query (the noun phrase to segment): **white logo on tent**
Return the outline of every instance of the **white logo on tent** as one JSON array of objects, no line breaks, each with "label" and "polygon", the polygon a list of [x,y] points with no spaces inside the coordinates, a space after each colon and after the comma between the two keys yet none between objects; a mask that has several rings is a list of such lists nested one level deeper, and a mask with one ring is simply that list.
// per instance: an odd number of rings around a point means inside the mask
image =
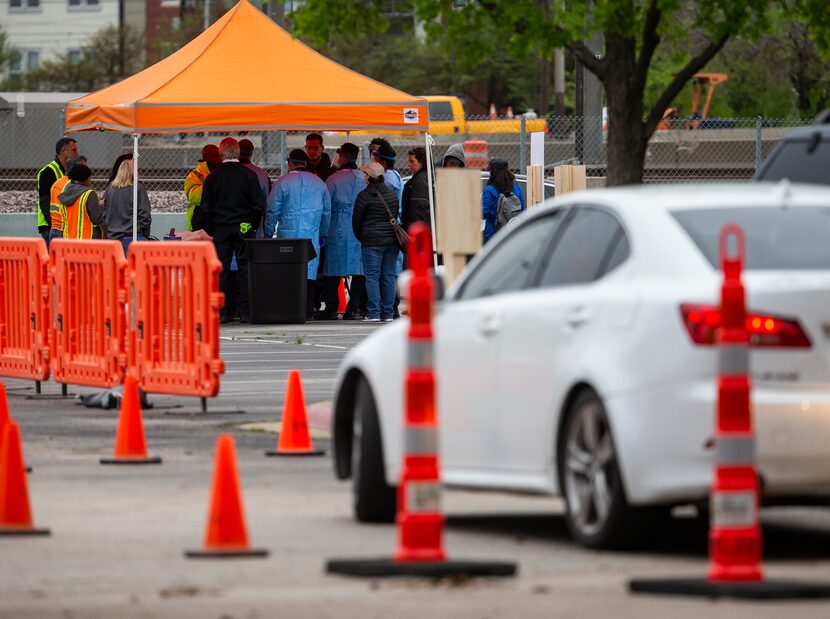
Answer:
[{"label": "white logo on tent", "polygon": [[419,108],[404,108],[403,112],[404,124],[419,124]]}]

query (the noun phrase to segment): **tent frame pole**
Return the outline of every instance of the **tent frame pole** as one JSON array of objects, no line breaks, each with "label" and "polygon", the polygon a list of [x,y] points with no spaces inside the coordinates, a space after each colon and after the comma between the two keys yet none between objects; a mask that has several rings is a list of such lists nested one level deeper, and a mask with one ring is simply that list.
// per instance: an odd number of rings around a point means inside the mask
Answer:
[{"label": "tent frame pole", "polygon": [[133,242],[137,241],[137,225],[138,203],[139,162],[138,164],[139,153],[138,148],[139,134],[134,132],[133,137],[133,164],[134,168],[133,179],[133,191],[132,238]]},{"label": "tent frame pole", "polygon": [[429,206],[433,254],[434,269],[438,267],[437,235],[436,230],[435,211],[433,185],[432,160],[432,150],[431,148],[432,140],[429,132],[425,130],[424,135],[425,139],[426,163],[428,183]]}]

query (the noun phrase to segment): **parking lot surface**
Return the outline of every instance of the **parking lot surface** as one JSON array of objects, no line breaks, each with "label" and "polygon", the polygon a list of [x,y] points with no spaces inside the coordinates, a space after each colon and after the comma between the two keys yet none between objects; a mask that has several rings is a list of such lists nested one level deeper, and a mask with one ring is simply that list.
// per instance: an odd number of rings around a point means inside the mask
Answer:
[{"label": "parking lot surface", "polygon": [[[111,453],[118,411],[83,408],[73,399],[59,399],[55,383],[44,384],[44,397],[36,398],[30,382],[7,380],[11,413],[21,425],[26,462],[34,468],[28,480],[35,523],[52,529],[50,538],[0,538],[0,618],[101,617],[240,618],[273,617],[459,617],[482,618],[543,617],[752,617],[824,617],[830,615],[830,602],[747,603],[631,596],[625,586],[631,577],[702,576],[706,568],[706,530],[696,519],[675,519],[666,530],[656,531],[653,546],[636,552],[605,553],[586,551],[568,539],[557,499],[454,491],[445,494],[445,545],[452,558],[488,558],[518,562],[517,578],[443,581],[355,579],[325,575],[323,566],[328,558],[391,556],[397,535],[394,525],[359,525],[352,521],[349,486],[334,479],[330,457],[299,459],[264,458],[263,452],[274,447],[277,435],[270,431],[281,414],[289,369],[301,369],[315,443],[328,448],[327,417],[337,367],[344,354],[377,327],[359,323],[325,322],[293,326],[222,326],[222,356],[227,364],[220,395],[209,402],[207,416],[201,413],[198,400],[165,396],[150,396],[155,408],[143,411],[149,451],[165,460],[159,467],[104,467],[97,460]],[[201,547],[207,513],[215,437],[227,431],[235,437],[251,544],[271,550],[269,558],[204,561],[184,559],[183,551]],[[767,572],[773,577],[830,580],[830,509],[766,509],[763,516]],[[94,390],[70,387],[72,394]]]}]

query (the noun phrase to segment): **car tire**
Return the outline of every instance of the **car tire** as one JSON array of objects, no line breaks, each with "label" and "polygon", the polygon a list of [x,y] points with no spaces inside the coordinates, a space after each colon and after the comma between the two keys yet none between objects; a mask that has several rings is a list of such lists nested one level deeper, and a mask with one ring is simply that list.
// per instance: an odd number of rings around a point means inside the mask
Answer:
[{"label": "car tire", "polygon": [[602,401],[594,391],[586,390],[576,396],[568,410],[561,437],[558,458],[561,491],[566,503],[566,525],[572,537],[583,546],[598,549],[630,548],[642,544],[642,532],[647,522],[651,522],[656,511],[651,509],[635,509],[628,505],[619,469],[612,433]]},{"label": "car tire", "polygon": [[355,518],[360,522],[373,523],[393,523],[396,513],[396,487],[386,483],[381,433],[374,399],[369,386],[365,379],[360,379],[356,389],[354,417],[354,440],[352,453],[353,505]]}]

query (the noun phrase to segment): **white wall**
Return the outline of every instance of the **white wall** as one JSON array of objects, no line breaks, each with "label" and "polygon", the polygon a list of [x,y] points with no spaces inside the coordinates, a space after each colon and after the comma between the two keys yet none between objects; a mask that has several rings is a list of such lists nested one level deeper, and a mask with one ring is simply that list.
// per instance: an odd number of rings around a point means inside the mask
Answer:
[{"label": "white wall", "polygon": [[[109,25],[118,25],[118,0],[99,0],[97,7],[77,8],[69,6],[69,0],[39,0],[39,7],[34,8],[12,9],[10,0],[0,0],[0,24],[7,33],[9,46],[14,49],[23,50],[37,50],[40,54],[40,62],[58,55],[62,55],[73,49],[80,49],[92,35],[102,28]],[[29,0],[20,0],[24,7],[29,4]],[[82,5],[86,4],[85,0],[81,0]]]}]

